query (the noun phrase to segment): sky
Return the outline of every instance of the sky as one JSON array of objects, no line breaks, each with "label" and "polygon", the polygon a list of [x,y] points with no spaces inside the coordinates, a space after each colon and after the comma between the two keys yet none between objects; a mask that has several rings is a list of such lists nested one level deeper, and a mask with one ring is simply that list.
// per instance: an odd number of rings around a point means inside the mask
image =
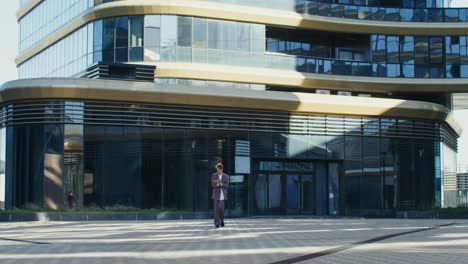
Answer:
[{"label": "sky", "polygon": [[[17,79],[16,67],[14,61],[17,54],[18,37],[17,32],[17,23],[15,14],[19,6],[18,0],[3,0],[9,4],[4,3],[0,9],[0,25],[2,25],[2,35],[5,36],[5,40],[0,41],[0,85],[7,81]],[[460,111],[455,111],[454,116],[464,129],[464,131],[459,141],[458,166],[461,172],[464,172],[468,170],[468,110],[462,110]],[[452,7],[468,7],[468,0],[452,0]]]},{"label": "sky", "polygon": [[4,0],[0,9],[0,25],[2,25],[2,35],[6,38],[2,41],[0,41],[0,84],[1,84],[9,80],[17,79],[16,68],[14,61],[17,54],[18,39],[17,30],[16,12],[19,6],[18,0]]}]

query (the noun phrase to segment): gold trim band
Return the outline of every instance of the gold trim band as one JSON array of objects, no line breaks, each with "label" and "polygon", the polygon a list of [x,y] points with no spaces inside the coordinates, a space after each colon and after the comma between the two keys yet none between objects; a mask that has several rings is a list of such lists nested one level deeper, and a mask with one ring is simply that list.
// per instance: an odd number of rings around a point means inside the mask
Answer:
[{"label": "gold trim band", "polygon": [[407,93],[411,92],[434,93],[468,92],[468,79],[441,79],[404,78],[365,77],[304,73],[293,71],[243,67],[207,64],[164,62],[144,63],[145,65],[156,65],[155,77],[162,78],[173,78],[194,79],[218,81],[250,83],[307,88],[374,93]]},{"label": "gold trim band", "polygon": [[24,6],[18,10],[16,14],[17,20],[18,21],[22,19],[25,15],[31,11],[37,6],[45,0],[32,0],[29,2]]}]

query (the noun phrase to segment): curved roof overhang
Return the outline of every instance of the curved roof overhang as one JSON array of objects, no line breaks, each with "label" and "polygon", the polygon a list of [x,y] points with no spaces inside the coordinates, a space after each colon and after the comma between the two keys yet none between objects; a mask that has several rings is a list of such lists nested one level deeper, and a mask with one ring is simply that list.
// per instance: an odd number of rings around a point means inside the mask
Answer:
[{"label": "curved roof overhang", "polygon": [[219,107],[263,110],[282,111],[296,113],[308,113],[334,115],[406,118],[444,122],[460,136],[461,128],[447,109],[441,105],[416,101],[329,95],[267,91],[243,90],[240,94],[239,89],[229,88],[220,89],[215,87],[192,87],[168,85],[151,83],[71,78],[40,78],[38,79],[24,79],[8,82],[0,87],[0,103],[4,104],[10,102],[22,100],[48,100],[46,99],[121,101],[144,103],[158,103],[193,106]]}]

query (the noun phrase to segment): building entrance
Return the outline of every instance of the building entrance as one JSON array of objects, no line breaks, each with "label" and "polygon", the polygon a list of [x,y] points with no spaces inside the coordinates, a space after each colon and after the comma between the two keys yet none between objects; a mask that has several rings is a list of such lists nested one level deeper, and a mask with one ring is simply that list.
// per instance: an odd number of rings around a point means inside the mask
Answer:
[{"label": "building entrance", "polygon": [[255,160],[250,194],[253,194],[250,207],[253,214],[300,214],[323,215],[338,215],[340,204],[340,164],[336,161],[323,161],[259,160]]}]

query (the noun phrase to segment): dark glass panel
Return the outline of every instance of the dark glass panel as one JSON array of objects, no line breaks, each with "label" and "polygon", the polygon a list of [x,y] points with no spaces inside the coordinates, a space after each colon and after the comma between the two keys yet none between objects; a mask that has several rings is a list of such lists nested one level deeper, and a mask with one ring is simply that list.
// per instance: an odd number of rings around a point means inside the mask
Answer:
[{"label": "dark glass panel", "polygon": [[427,65],[415,65],[415,77],[418,78],[428,78],[430,77],[430,73],[429,68]]},{"label": "dark glass panel", "polygon": [[347,75],[351,74],[351,64],[345,61],[336,60],[331,62],[332,64],[332,74],[337,75]]},{"label": "dark glass panel", "polygon": [[419,37],[415,37],[415,63],[418,64],[429,64],[429,50],[428,37],[423,37],[417,36]]},{"label": "dark glass panel", "polygon": [[444,42],[442,37],[431,37],[430,40],[430,63],[433,64],[442,64],[444,60],[443,59]]},{"label": "dark glass panel", "polygon": [[458,22],[459,20],[459,9],[452,8],[454,9],[446,8],[448,9],[444,9],[445,13],[445,21],[448,22]]},{"label": "dark glass panel", "polygon": [[418,9],[422,9],[426,8],[426,0],[414,0],[415,4],[415,8]]},{"label": "dark glass panel", "polygon": [[443,14],[444,9],[428,9],[428,22],[442,22],[444,21]]},{"label": "dark glass panel", "polygon": [[381,150],[380,154],[381,164],[381,172],[383,179],[383,209],[395,209],[395,180],[398,176],[396,161],[394,153],[395,152],[394,147],[393,140],[386,138],[381,138],[380,140]]},{"label": "dark glass panel", "polygon": [[387,66],[387,72],[386,77],[400,77],[400,64],[392,64],[388,63]]},{"label": "dark glass panel", "polygon": [[307,14],[312,15],[317,15],[318,13],[318,2],[311,1],[307,1],[306,3],[307,7]]},{"label": "dark glass panel", "polygon": [[402,67],[402,77],[407,78],[411,78],[415,77],[415,75],[414,64],[403,64]]},{"label": "dark glass panel", "polygon": [[[363,161],[362,178],[362,199],[363,215],[377,215],[382,214],[383,205],[382,201],[383,197],[383,185],[382,178],[380,170],[381,164],[380,165],[379,152],[375,156],[371,157],[365,157]],[[364,138],[364,146],[368,144],[373,147],[378,151],[379,142],[379,138]]]},{"label": "dark glass panel", "polygon": [[358,68],[356,74],[358,76],[372,76],[372,68],[371,63],[366,63],[360,62],[356,64],[358,64]]},{"label": "dark glass panel", "polygon": [[403,0],[403,4],[402,7],[407,8],[413,8],[415,7],[415,3],[414,0]]},{"label": "dark glass panel", "polygon": [[331,13],[331,5],[328,3],[323,3],[319,2],[318,5],[318,15],[323,16],[329,16]]},{"label": "dark glass panel", "polygon": [[412,36],[400,36],[400,62],[409,63],[414,63],[414,37]]},{"label": "dark glass panel", "polygon": [[459,9],[459,22],[468,22],[468,9],[464,8],[463,9]]},{"label": "dark glass panel", "polygon": [[144,23],[143,16],[132,16],[134,17],[130,17],[130,37],[129,46],[132,47],[142,47],[144,43],[143,42],[143,37]]},{"label": "dark glass panel", "polygon": [[427,10],[425,9],[415,9],[414,12],[413,21],[416,22],[427,22],[428,18]]},{"label": "dark glass panel", "polygon": [[143,52],[143,47],[130,47],[129,50],[129,61],[141,61],[143,60],[143,56],[144,50]]},{"label": "dark glass panel", "polygon": [[316,59],[308,58],[306,59],[305,72],[314,73],[316,73],[317,69],[317,64]]},{"label": "dark glass panel", "polygon": [[344,190],[345,212],[346,215],[360,215],[362,206],[361,207],[361,202],[362,188],[361,190],[362,182],[361,184],[362,176],[362,160],[345,160],[343,166],[344,164],[344,180],[343,178],[344,186]]},{"label": "dark glass panel", "polygon": [[296,12],[301,14],[304,13],[305,9],[305,2],[307,1],[303,0],[295,0],[295,10]]},{"label": "dark glass panel", "polygon": [[386,8],[385,11],[385,21],[399,21],[401,20],[399,12],[399,10],[395,8]]},{"label": "dark glass panel", "polygon": [[460,78],[460,65],[458,64],[447,64],[446,67],[446,77],[449,78]]},{"label": "dark glass panel", "polygon": [[397,142],[395,147],[399,155],[399,185],[399,202],[398,206],[400,210],[407,210],[416,209],[420,210],[433,208],[434,204],[434,196],[435,188],[434,184],[435,180],[434,151],[434,144],[432,141],[412,140],[401,139],[394,142]]},{"label": "dark glass panel", "polygon": [[7,147],[8,155],[6,167],[9,174],[7,178],[11,180],[10,185],[12,189],[12,207],[17,208],[42,208],[44,200],[44,172],[45,168],[43,159],[44,155],[45,140],[44,125],[29,125],[27,126],[21,126],[9,127],[7,130],[7,137],[12,140],[7,140]]},{"label": "dark glass panel", "polygon": [[386,39],[384,35],[372,35],[371,38],[372,57],[372,61],[375,62],[386,62]]},{"label": "dark glass panel", "polygon": [[413,9],[400,9],[400,18],[402,22],[412,22],[414,14]]},{"label": "dark glass panel", "polygon": [[279,50],[278,46],[279,44],[279,40],[275,39],[272,39],[270,38],[266,40],[266,51],[271,52],[278,52]]},{"label": "dark glass panel", "polygon": [[192,18],[190,17],[186,17],[178,16],[177,19],[177,37],[178,35],[177,41],[177,45],[179,46],[183,46],[188,47],[192,46]]},{"label": "dark glass panel", "polygon": [[468,76],[468,65],[460,65],[460,77],[465,78],[467,78]]},{"label": "dark glass panel", "polygon": [[461,36],[459,37],[460,45],[460,64],[468,64],[468,37],[466,36]]},{"label": "dark glass panel", "polygon": [[373,7],[372,10],[372,20],[376,20],[383,21],[385,18],[385,9],[383,8]]},{"label": "dark glass panel", "polygon": [[333,4],[331,8],[331,16],[341,18],[345,16],[344,14],[344,10],[345,10],[344,6],[339,4]]},{"label": "dark glass panel", "polygon": [[129,38],[128,40],[129,32],[129,18],[127,17],[118,17],[115,21],[116,25],[115,23],[116,28],[115,31],[116,36],[115,43],[115,61],[119,62],[123,62],[128,61],[128,52]]},{"label": "dark glass panel", "polygon": [[358,18],[358,7],[356,6],[345,6],[345,18],[356,19]]},{"label": "dark glass panel", "polygon": [[446,57],[445,62],[448,64],[458,64],[460,61],[460,37],[458,36],[447,36],[446,38],[445,36],[446,46],[445,44],[446,50],[445,48],[446,53]]},{"label": "dark glass panel", "polygon": [[430,68],[430,74],[431,78],[444,78],[445,76],[445,67],[441,64],[437,65],[431,65]]},{"label": "dark glass panel", "polygon": [[114,57],[115,31],[115,22],[114,18],[110,18],[108,19],[104,19],[103,22],[103,36],[102,47],[103,51],[102,58],[103,61],[108,61],[112,62],[114,61]]},{"label": "dark glass panel", "polygon": [[392,63],[399,63],[399,45],[400,47],[399,37],[397,36],[387,36],[386,47],[387,45],[387,62]]},{"label": "dark glass panel", "polygon": [[[127,127],[93,126],[84,126],[84,143],[85,163],[84,186],[85,190],[84,197],[85,206],[92,207],[133,207],[140,208],[142,205],[142,195],[141,188],[148,188],[149,186],[143,186],[141,179],[141,173],[142,145],[140,128]],[[153,190],[157,190],[157,186],[152,186]]]}]

